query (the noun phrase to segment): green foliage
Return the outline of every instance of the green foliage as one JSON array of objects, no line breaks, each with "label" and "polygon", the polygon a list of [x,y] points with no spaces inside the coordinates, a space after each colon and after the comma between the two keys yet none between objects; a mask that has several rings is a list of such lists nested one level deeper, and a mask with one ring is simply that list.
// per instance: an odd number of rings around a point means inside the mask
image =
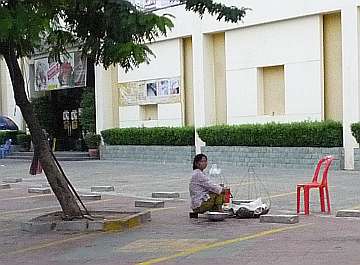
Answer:
[{"label": "green foliage", "polygon": [[[11,48],[18,57],[31,56],[35,49],[41,48],[55,60],[60,61],[60,54],[67,54],[67,48],[78,45],[84,56],[92,59],[97,63],[101,63],[106,67],[117,63],[126,70],[136,67],[141,63],[148,62],[153,54],[146,44],[166,34],[174,26],[171,20],[172,16],[168,14],[160,16],[154,13],[143,10],[134,5],[130,1],[118,0],[54,0],[50,1],[36,0],[9,0],[0,5],[0,54],[6,54]],[[181,0],[186,9],[198,13],[201,17],[206,12],[217,16],[218,20],[224,19],[225,21],[238,22],[245,16],[247,8],[228,7],[213,0]]]},{"label": "green foliage", "polygon": [[182,0],[179,2],[185,3],[186,10],[190,10],[196,12],[202,17],[206,11],[212,15],[216,15],[218,20],[224,19],[227,22],[231,22],[235,23],[242,20],[242,18],[246,15],[246,11],[251,10],[250,8],[238,8],[230,5],[230,7],[220,3],[218,3],[212,0]]},{"label": "green foliage", "polygon": [[93,88],[86,88],[83,93],[82,95],[82,99],[80,105],[82,109],[82,111],[80,117],[80,123],[82,127],[83,130],[87,133],[95,133],[96,123],[95,99],[95,93]]},{"label": "green foliage", "polygon": [[194,145],[194,137],[195,133],[193,127],[156,127],[154,128],[118,128],[108,129],[101,132],[102,136],[106,145],[156,145],[179,146],[190,146]]},{"label": "green foliage", "polygon": [[85,135],[84,139],[86,144],[89,149],[97,149],[101,143],[101,135],[90,133],[86,135]]},{"label": "green foliage", "polygon": [[47,131],[50,135],[55,135],[54,128],[56,128],[55,122],[56,120],[55,116],[55,112],[52,107],[48,98],[48,97],[44,96],[44,97],[33,98],[31,102],[35,113],[40,123],[41,127]]},{"label": "green foliage", "polygon": [[200,137],[208,146],[272,146],[295,147],[337,147],[342,146],[342,127],[341,122],[327,121],[325,122],[300,122],[284,124],[270,123],[262,125],[258,124],[239,125],[229,126],[212,126],[198,129],[198,133]]},{"label": "green foliage", "polygon": [[23,147],[28,150],[30,149],[31,141],[31,135],[23,134],[19,134],[16,136],[17,142],[17,144],[22,146]]},{"label": "green foliage", "polygon": [[360,122],[356,123],[351,124],[351,128],[352,134],[358,143],[360,143]]},{"label": "green foliage", "polygon": [[0,131],[0,145],[4,144],[7,139],[11,139],[12,140],[12,144],[17,144],[17,135],[20,134],[25,134],[24,132],[20,131]]}]

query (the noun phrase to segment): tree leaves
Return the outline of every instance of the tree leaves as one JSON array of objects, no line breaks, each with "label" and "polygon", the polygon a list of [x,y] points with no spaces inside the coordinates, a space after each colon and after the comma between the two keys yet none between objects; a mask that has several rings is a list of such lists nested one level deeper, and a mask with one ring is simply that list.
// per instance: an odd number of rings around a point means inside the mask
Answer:
[{"label": "tree leaves", "polygon": [[[0,6],[0,54],[5,52],[6,48],[14,47],[16,55],[20,57],[33,55],[36,49],[41,48],[55,60],[59,61],[62,54],[66,54],[68,48],[76,46],[82,51],[84,55],[91,59],[96,63],[102,63],[105,68],[113,64],[120,64],[126,71],[141,64],[149,62],[151,56],[155,56],[148,47],[147,43],[154,41],[161,36],[165,36],[174,25],[171,20],[172,16],[167,14],[160,16],[151,12],[145,12],[126,0],[54,0],[50,1],[36,0],[14,0]],[[198,13],[202,17],[206,11],[220,20],[235,22],[239,21],[246,15],[247,8],[228,7],[212,0],[181,0],[187,10]]]}]

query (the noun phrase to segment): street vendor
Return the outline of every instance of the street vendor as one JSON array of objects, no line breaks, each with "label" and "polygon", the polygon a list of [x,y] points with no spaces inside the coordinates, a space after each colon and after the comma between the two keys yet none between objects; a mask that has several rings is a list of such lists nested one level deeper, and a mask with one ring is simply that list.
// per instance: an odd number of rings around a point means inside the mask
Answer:
[{"label": "street vendor", "polygon": [[204,172],[207,166],[207,156],[203,154],[199,154],[195,156],[193,163],[193,171],[191,180],[189,186],[190,195],[191,199],[191,207],[194,213],[203,213],[207,211],[222,211],[222,206],[224,202],[224,197],[225,191],[223,187],[211,182],[208,176]]}]

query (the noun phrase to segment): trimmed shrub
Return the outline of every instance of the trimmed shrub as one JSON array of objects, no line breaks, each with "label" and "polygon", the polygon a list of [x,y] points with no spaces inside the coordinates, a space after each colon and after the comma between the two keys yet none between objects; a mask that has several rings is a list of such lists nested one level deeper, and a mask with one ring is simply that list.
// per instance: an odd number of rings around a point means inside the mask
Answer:
[{"label": "trimmed shrub", "polygon": [[99,146],[101,142],[101,135],[95,134],[86,134],[84,138],[86,144],[89,149],[97,149]]},{"label": "trimmed shrub", "polygon": [[351,128],[352,134],[358,143],[360,143],[360,122],[356,123],[351,124]]},{"label": "trimmed shrub", "polygon": [[17,141],[17,144],[22,146],[25,150],[29,150],[30,149],[31,141],[31,135],[23,134],[18,134],[16,137]]},{"label": "trimmed shrub", "polygon": [[194,137],[195,132],[193,127],[157,127],[153,128],[115,128],[102,131],[101,133],[104,140],[105,144],[110,145],[154,145],[177,146],[193,146],[195,142]]},{"label": "trimmed shrub", "polygon": [[209,146],[260,146],[283,147],[340,147],[343,145],[342,134],[342,126],[341,122],[329,121],[323,122],[298,122],[282,124],[278,123],[258,124],[252,124],[228,126],[214,126],[197,129],[200,138]]},{"label": "trimmed shrub", "polygon": [[17,144],[17,135],[20,134],[25,134],[25,132],[21,131],[0,131],[0,145],[4,144],[7,139],[12,139],[12,144]]}]

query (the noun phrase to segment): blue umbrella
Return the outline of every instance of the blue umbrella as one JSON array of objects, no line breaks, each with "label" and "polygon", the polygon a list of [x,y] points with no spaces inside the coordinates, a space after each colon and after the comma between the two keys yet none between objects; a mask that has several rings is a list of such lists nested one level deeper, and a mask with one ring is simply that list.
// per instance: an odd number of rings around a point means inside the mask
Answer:
[{"label": "blue umbrella", "polygon": [[18,130],[18,127],[14,121],[13,121],[9,118],[4,116],[0,116],[0,130]]}]

